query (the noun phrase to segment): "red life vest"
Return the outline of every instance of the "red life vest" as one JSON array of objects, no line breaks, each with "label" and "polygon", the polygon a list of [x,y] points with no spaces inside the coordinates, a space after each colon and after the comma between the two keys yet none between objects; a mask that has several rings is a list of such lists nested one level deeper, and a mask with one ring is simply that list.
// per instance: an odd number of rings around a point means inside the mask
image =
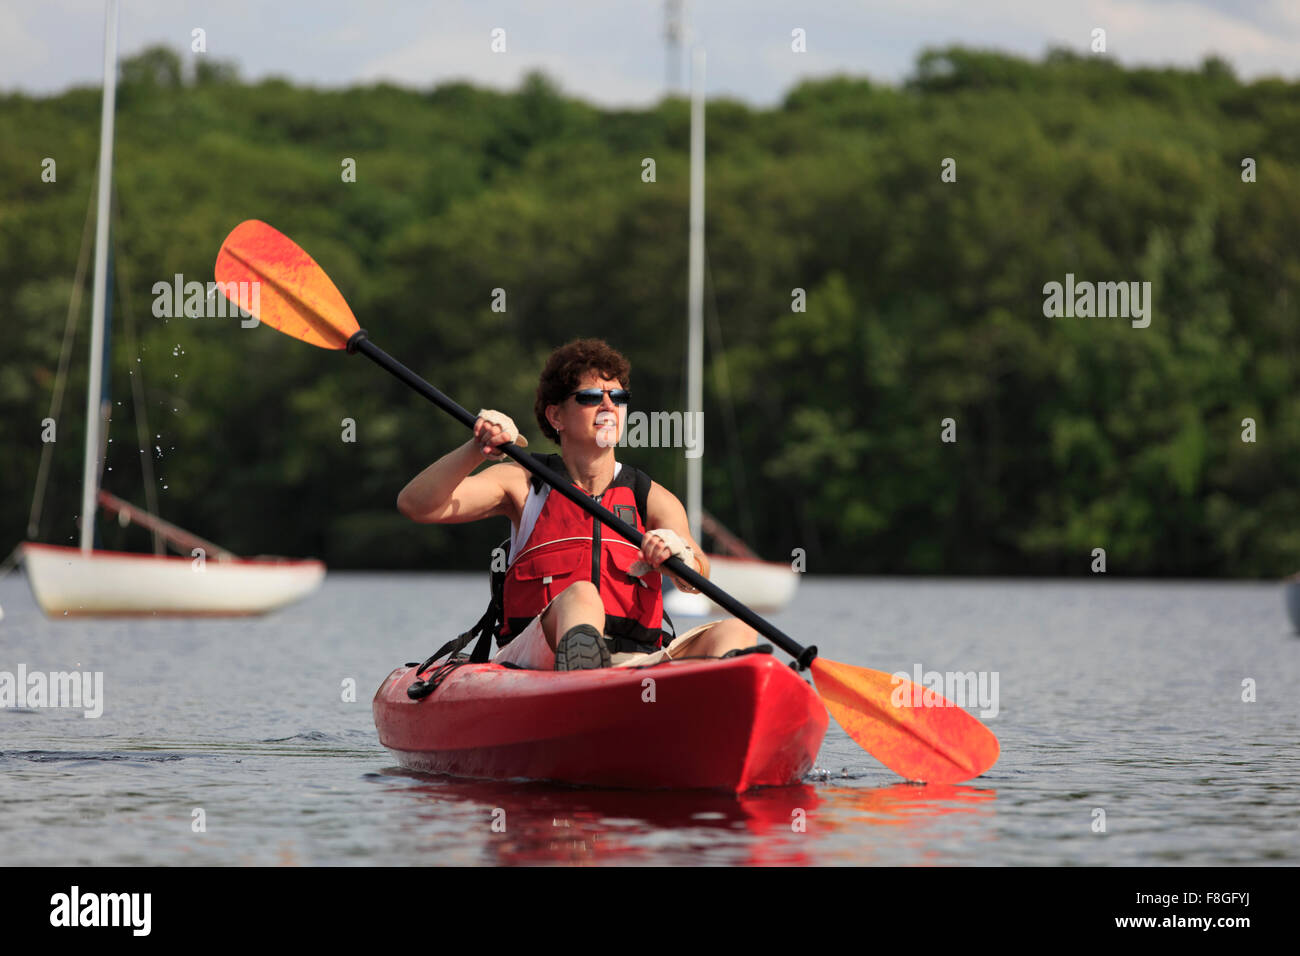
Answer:
[{"label": "red life vest", "polygon": [[[531,492],[538,495],[545,487],[548,493],[528,538],[519,545],[505,574],[503,589],[503,623],[497,644],[504,645],[547,607],[551,600],[577,581],[591,581],[601,594],[606,614],[604,632],[611,640],[613,651],[645,652],[662,646],[662,576],[653,569],[637,579],[627,573],[640,556],[640,549],[534,477]],[[595,497],[596,502],[642,532],[646,531],[645,512],[651,480],[642,472],[624,465],[604,493]],[[544,464],[567,477],[561,456],[537,456]]]}]

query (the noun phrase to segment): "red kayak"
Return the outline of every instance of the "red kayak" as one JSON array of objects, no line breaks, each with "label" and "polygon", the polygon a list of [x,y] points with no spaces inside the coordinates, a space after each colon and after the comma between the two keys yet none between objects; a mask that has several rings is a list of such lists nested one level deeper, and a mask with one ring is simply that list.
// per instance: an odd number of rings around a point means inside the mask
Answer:
[{"label": "red kayak", "polygon": [[417,677],[415,666],[399,667],[386,678],[373,699],[373,712],[380,740],[406,769],[476,778],[547,780],[572,784],[639,789],[703,788],[742,792],[753,787],[795,784],[811,769],[828,724],[827,710],[813,689],[790,668],[768,654],[754,653],[729,659],[670,661],[650,667],[561,672],[515,669],[496,664],[463,664],[451,670],[429,696],[413,701],[406,691]]}]

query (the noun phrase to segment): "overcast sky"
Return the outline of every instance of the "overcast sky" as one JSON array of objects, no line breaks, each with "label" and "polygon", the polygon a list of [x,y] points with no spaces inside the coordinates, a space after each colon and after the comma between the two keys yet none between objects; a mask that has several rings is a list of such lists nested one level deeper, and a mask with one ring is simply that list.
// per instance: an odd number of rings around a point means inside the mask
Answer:
[{"label": "overcast sky", "polygon": [[[159,0],[121,0],[120,51],[124,58],[151,44],[165,43],[191,57],[191,30],[206,30],[207,56],[236,61],[246,79],[278,74],[302,83],[334,87],[382,79],[425,89],[454,77],[509,90],[531,69],[542,68],[572,95],[604,105],[639,106],[657,101],[666,90],[665,0]],[[957,43],[1037,57],[1054,44],[1087,52],[1094,27],[1106,29],[1107,54],[1126,64],[1197,66],[1207,53],[1222,55],[1244,77],[1300,74],[1300,0],[803,0],[684,0],[691,37],[707,49],[709,95],[730,95],[757,105],[771,105],[803,77],[845,73],[896,83],[909,74],[918,52],[925,47]],[[0,0],[0,90],[50,93],[78,84],[99,85],[106,0]],[[791,52],[791,30],[806,31],[807,53]],[[493,29],[505,30],[506,53],[490,51]]]}]

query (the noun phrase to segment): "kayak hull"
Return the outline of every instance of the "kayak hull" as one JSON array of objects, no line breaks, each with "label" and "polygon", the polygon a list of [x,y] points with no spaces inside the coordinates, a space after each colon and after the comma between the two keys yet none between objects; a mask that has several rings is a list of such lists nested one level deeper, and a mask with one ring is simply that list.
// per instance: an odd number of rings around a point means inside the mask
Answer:
[{"label": "kayak hull", "polygon": [[374,697],[373,713],[381,742],[406,769],[472,778],[546,780],[578,785],[638,789],[713,789],[741,792],[754,787],[797,784],[813,765],[828,723],[827,710],[807,683],[769,654],[752,654],[726,660],[682,660],[647,667],[561,672],[513,669],[494,664],[466,664],[453,671],[438,689],[421,701],[410,700],[405,690],[416,678],[415,667],[396,668],[385,680]]}]

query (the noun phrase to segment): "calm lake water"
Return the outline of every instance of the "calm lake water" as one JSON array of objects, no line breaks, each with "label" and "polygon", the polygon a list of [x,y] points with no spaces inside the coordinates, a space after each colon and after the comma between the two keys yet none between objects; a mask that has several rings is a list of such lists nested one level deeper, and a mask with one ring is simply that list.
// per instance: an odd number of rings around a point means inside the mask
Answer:
[{"label": "calm lake water", "polygon": [[[998,713],[983,719],[1000,738],[1003,755],[991,771],[966,786],[907,785],[858,747],[832,722],[814,772],[803,785],[742,795],[587,791],[553,786],[468,782],[404,773],[376,739],[369,699],[393,666],[421,658],[476,619],[486,600],[486,575],[340,574],[307,602],[260,620],[46,620],[18,574],[0,580],[0,671],[103,671],[105,709],[97,720],[59,708],[0,711],[0,863],[49,865],[736,864],[1238,865],[1300,863],[1295,793],[1300,786],[1300,639],[1291,633],[1279,584],[805,578],[795,603],[773,622],[826,657],[887,671],[974,671],[997,675]],[[493,809],[506,809],[506,833],[491,830]],[[192,830],[195,808],[202,808],[205,832]],[[800,808],[807,819],[804,833],[790,825]],[[355,701],[343,700],[348,678],[355,680]]]}]

